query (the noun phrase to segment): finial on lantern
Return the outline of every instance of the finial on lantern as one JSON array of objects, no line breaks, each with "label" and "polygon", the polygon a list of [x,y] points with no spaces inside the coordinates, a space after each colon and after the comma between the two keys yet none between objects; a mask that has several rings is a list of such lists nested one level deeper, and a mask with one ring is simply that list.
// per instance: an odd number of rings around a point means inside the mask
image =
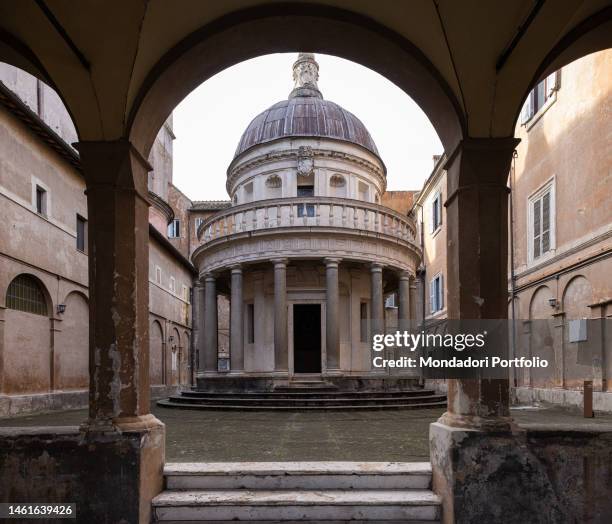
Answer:
[{"label": "finial on lantern", "polygon": [[316,97],[323,98],[317,84],[319,73],[319,66],[315,59],[314,54],[310,53],[299,53],[297,60],[293,65],[293,72],[294,88],[288,98],[301,97]]}]

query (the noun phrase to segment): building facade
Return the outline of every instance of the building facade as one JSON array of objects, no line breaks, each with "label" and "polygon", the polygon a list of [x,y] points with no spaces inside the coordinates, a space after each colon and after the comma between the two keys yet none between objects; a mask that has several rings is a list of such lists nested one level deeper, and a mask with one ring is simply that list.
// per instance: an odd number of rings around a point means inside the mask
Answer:
[{"label": "building facade", "polygon": [[[78,153],[71,145],[78,139],[71,119],[57,94],[39,80],[16,68],[0,64],[0,216],[4,226],[0,232],[0,416],[46,410],[86,406],[89,381],[89,338],[87,210],[86,188]],[[189,206],[172,205],[172,124],[170,119],[160,131],[149,158],[153,169],[150,175],[149,294],[150,373],[153,396],[162,396],[182,385],[191,384],[191,292],[195,269],[189,260],[189,249],[168,236],[168,223],[177,217],[187,221]]]},{"label": "building facade", "polygon": [[[508,180],[511,201],[509,223],[508,318],[515,320],[510,347],[514,356],[539,357],[548,361],[548,368],[511,373],[514,400],[521,403],[544,402],[578,407],[582,405],[585,380],[593,383],[595,409],[612,411],[610,380],[612,372],[612,218],[609,197],[612,191],[611,111],[612,105],[610,70],[612,66],[612,51],[602,51],[573,62],[540,82],[528,95],[514,134],[520,140]],[[447,187],[443,156],[418,196],[412,212],[419,222],[423,259],[420,271],[423,292],[419,293],[422,312],[419,318],[422,325],[431,327],[446,318],[444,278],[447,260],[445,203]]]},{"label": "building facade", "polygon": [[[232,206],[207,218],[198,228],[199,245],[191,257],[200,275],[197,306],[199,364],[198,388],[238,387],[267,390],[305,379],[331,382],[342,387],[374,387],[394,378],[388,371],[373,370],[369,336],[385,328],[385,294],[398,293],[397,321],[406,323],[411,316],[411,287],[420,258],[414,221],[404,213],[385,206],[386,168],[366,128],[356,117],[333,102],[325,100],[317,86],[318,66],[312,54],[301,53],[293,67],[294,88],[287,100],[281,101],[254,118],[243,134],[227,173],[227,188]],[[230,298],[229,352],[220,352],[217,301],[220,294]],[[411,195],[389,195],[388,202],[407,208],[406,201]]]}]

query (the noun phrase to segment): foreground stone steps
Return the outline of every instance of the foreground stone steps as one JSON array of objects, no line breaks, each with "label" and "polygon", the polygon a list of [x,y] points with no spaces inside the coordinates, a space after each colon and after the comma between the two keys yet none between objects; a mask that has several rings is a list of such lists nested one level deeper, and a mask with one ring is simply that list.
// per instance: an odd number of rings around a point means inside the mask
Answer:
[{"label": "foreground stone steps", "polygon": [[157,402],[159,406],[186,409],[233,410],[354,410],[377,409],[413,409],[439,407],[446,407],[446,396],[435,394],[432,390],[416,389],[401,391],[375,391],[341,392],[330,393],[324,392],[297,392],[237,393],[213,393],[197,391],[186,391]]},{"label": "foreground stone steps", "polygon": [[268,523],[309,522],[323,524],[350,522],[422,523],[439,521],[441,514],[440,500],[429,488],[431,481],[431,468],[429,463],[333,462],[288,462],[284,463],[223,463],[201,464],[167,464],[164,472],[167,490],[153,499],[153,522],[178,523],[245,521],[251,523],[264,522]]}]

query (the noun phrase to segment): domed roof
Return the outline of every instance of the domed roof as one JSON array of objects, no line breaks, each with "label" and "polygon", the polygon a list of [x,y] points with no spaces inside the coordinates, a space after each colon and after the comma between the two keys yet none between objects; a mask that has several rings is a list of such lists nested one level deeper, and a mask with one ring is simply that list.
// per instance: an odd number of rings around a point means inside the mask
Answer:
[{"label": "domed roof", "polygon": [[248,126],[241,138],[234,157],[235,158],[253,146],[286,137],[325,137],[349,142],[362,146],[379,157],[378,149],[365,126],[357,117],[334,102],[324,100],[317,86],[318,66],[312,54],[301,52],[293,67],[295,86],[288,99],[275,104],[255,117]]}]

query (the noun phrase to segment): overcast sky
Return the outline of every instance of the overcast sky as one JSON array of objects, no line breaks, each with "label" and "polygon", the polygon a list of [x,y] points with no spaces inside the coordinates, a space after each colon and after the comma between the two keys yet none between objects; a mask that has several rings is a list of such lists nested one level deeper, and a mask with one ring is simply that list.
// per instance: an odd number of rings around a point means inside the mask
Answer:
[{"label": "overcast sky", "polygon": [[[293,86],[292,65],[298,55],[294,53],[268,55],[246,61],[223,71],[205,82],[188,96],[174,111],[174,183],[193,200],[228,199],[225,188],[226,172],[242,133],[255,116],[278,101],[286,99]],[[388,169],[388,190],[419,189],[433,168],[432,156],[444,150],[430,122],[418,106],[400,89],[380,75],[356,63],[335,57],[320,54],[315,56],[319,65],[319,86],[324,98],[335,102],[356,115],[368,128]]]}]

